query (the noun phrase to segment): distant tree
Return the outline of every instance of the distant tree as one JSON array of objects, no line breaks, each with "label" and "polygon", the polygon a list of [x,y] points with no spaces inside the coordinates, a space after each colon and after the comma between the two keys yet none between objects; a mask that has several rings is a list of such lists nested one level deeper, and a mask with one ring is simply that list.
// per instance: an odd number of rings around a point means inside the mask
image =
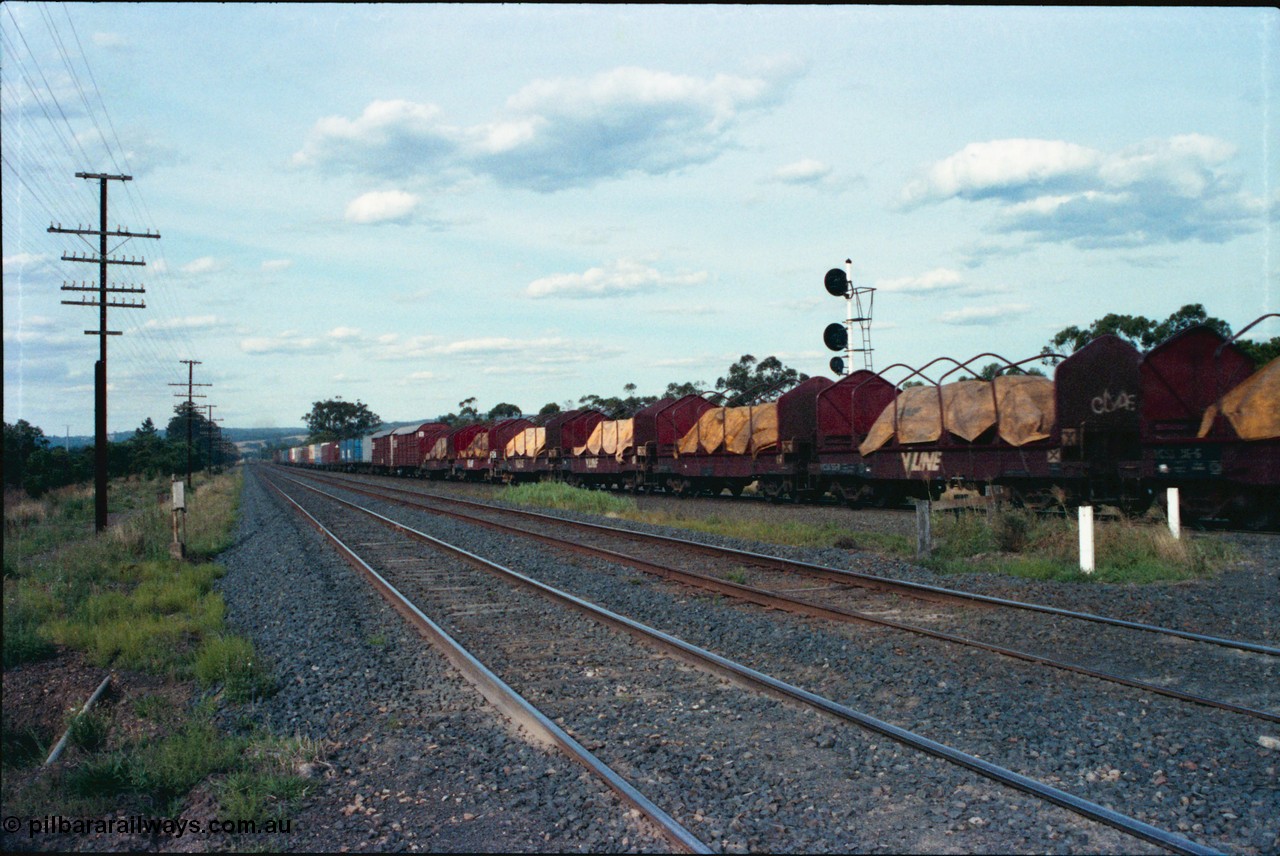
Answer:
[{"label": "distant tree", "polygon": [[508,403],[499,403],[492,408],[486,416],[486,420],[493,421],[504,419],[518,418],[522,416],[522,410],[518,406]]},{"label": "distant tree", "polygon": [[636,394],[637,386],[633,383],[626,383],[623,388],[625,396],[615,396],[603,397],[596,394],[590,394],[583,396],[578,400],[580,405],[598,410],[611,418],[618,419],[629,418],[642,409],[658,401],[658,396],[641,396]]},{"label": "distant tree", "polygon": [[1255,341],[1243,338],[1236,340],[1235,344],[1260,367],[1280,356],[1280,335],[1266,341]]},{"label": "distant tree", "polygon": [[1002,374],[1009,375],[1031,375],[1044,376],[1045,372],[1037,368],[1022,366],[1011,367],[997,362],[991,362],[984,366],[978,374],[978,379],[989,381]]},{"label": "distant tree", "polygon": [[1043,354],[1062,353],[1071,354],[1099,336],[1113,333],[1141,350],[1149,350],[1182,330],[1201,324],[1207,325],[1226,337],[1231,335],[1230,325],[1221,319],[1210,317],[1202,304],[1186,304],[1162,321],[1156,321],[1145,317],[1112,313],[1106,315],[1084,328],[1072,325],[1058,332],[1042,350]]},{"label": "distant tree", "polygon": [[[215,423],[211,424],[204,414],[199,411],[199,406],[182,400],[174,409],[174,413],[166,427],[167,444],[169,452],[168,469],[175,473],[186,472],[189,453],[192,470],[205,469],[209,460],[209,438],[211,434],[215,443],[221,440],[221,431]],[[191,441],[188,450],[188,437]]]},{"label": "distant tree", "polygon": [[383,423],[379,414],[373,413],[361,400],[353,403],[335,399],[314,402],[311,411],[302,417],[308,430],[310,443],[326,442],[357,437],[370,433]]},{"label": "distant tree", "polygon": [[773,399],[793,386],[808,379],[808,375],[786,366],[773,355],[758,362],[753,355],[747,354],[730,366],[726,375],[717,379],[716,389],[725,391],[728,400],[736,405],[747,405]]},{"label": "distant tree", "polygon": [[670,382],[664,391],[663,398],[677,398],[689,395],[698,395],[706,389],[706,384],[699,382],[686,382],[682,383]]},{"label": "distant tree", "polygon": [[473,396],[459,402],[459,410],[457,416],[459,424],[465,424],[480,421],[480,416],[476,404],[477,398]]},{"label": "distant tree", "polygon": [[[42,447],[35,449],[26,461],[22,486],[32,497],[38,497],[49,490],[91,480],[94,472],[94,447],[87,446],[70,453],[62,447]],[[109,470],[111,470],[111,451],[118,448],[120,444],[108,444]]]},{"label": "distant tree", "polygon": [[27,461],[36,450],[48,448],[49,442],[41,428],[29,424],[26,420],[19,419],[15,425],[3,422],[4,455],[3,459],[4,471],[4,485],[20,486],[24,483]]},{"label": "distant tree", "polygon": [[553,402],[548,402],[537,413],[538,416],[549,416],[558,414],[562,412],[560,404]]},{"label": "distant tree", "polygon": [[166,468],[165,442],[161,437],[152,419],[148,416],[135,432],[133,436],[123,444],[129,455],[128,472],[142,474],[152,478]]}]

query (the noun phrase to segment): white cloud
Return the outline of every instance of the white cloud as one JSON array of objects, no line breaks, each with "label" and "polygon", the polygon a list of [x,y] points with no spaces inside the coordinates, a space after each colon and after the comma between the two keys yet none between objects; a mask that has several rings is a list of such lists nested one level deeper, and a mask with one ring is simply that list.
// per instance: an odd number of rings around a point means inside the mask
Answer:
[{"label": "white cloud", "polygon": [[21,273],[41,265],[50,259],[49,255],[28,253],[23,252],[3,257],[3,270],[12,273]]},{"label": "white cloud", "polygon": [[287,331],[274,337],[254,337],[243,339],[240,343],[241,350],[248,354],[255,355],[286,354],[316,354],[331,351],[334,346],[324,342],[318,338],[302,336],[295,331]]},{"label": "white cloud", "polygon": [[[471,364],[481,364],[502,372],[510,372],[510,359],[516,359],[523,365],[549,366],[594,362],[621,354],[620,348],[551,336],[539,338],[523,339],[507,337],[482,337],[460,340],[432,347],[429,354],[439,357],[452,357]],[[495,356],[505,360],[497,365],[491,364]]]},{"label": "white cloud", "polygon": [[406,192],[394,191],[377,191],[364,194],[349,203],[345,212],[345,221],[360,224],[372,224],[390,222],[402,223],[407,221],[420,201],[418,196]]},{"label": "white cloud", "polygon": [[1240,190],[1241,178],[1224,167],[1235,156],[1235,147],[1224,141],[1198,134],[1186,134],[1165,139],[1149,140],[1109,154],[1063,141],[1014,139],[972,144],[934,165],[903,189],[901,200],[906,208],[949,200],[991,200],[998,206],[994,229],[1006,233],[1023,233],[1042,240],[1072,243],[1081,247],[1133,247],[1194,240],[1216,244],[1258,230],[1274,205]]},{"label": "white cloud", "polygon": [[956,271],[944,268],[938,268],[919,275],[876,281],[875,287],[881,290],[906,294],[932,293],[958,289],[963,283],[961,275]]},{"label": "white cloud", "polygon": [[664,274],[653,268],[631,260],[620,259],[605,267],[593,267],[582,273],[558,274],[533,280],[526,289],[526,295],[535,298],[554,296],[577,298],[591,298],[640,293],[666,288],[701,285],[710,278],[705,271],[678,275]]},{"label": "white cloud", "polygon": [[128,40],[123,36],[114,32],[94,32],[91,38],[95,45],[105,49],[116,50],[125,48],[129,46]]},{"label": "white cloud", "polygon": [[142,329],[171,330],[207,329],[230,326],[228,322],[223,322],[215,315],[201,315],[157,320],[152,318],[141,325]]},{"label": "white cloud", "polygon": [[345,341],[357,339],[361,336],[361,331],[356,328],[341,326],[331,329],[327,335],[331,339],[341,341]]},{"label": "white cloud", "polygon": [[225,263],[219,261],[209,256],[198,258],[187,264],[180,267],[179,271],[186,275],[197,276],[217,272],[225,268]]},{"label": "white cloud", "polygon": [[998,324],[1007,322],[1013,317],[1025,314],[1031,310],[1031,305],[1020,303],[1010,303],[987,306],[972,306],[943,313],[937,319],[943,323],[964,326]]},{"label": "white cloud", "polygon": [[1029,189],[1084,176],[1096,172],[1103,159],[1102,154],[1092,149],[1061,141],[1026,139],[1009,139],[969,144],[959,152],[933,165],[922,178],[907,185],[903,192],[903,202],[910,205],[956,198],[976,199],[1005,194],[1025,195]]},{"label": "white cloud", "polygon": [[805,159],[782,167],[775,171],[773,178],[777,181],[790,184],[813,184],[819,182],[831,174],[832,170],[831,166],[820,161],[811,159]]},{"label": "white cloud", "polygon": [[723,74],[701,78],[626,66],[585,78],[564,78],[534,81],[509,97],[499,118],[464,128],[444,123],[439,106],[399,100],[371,102],[357,119],[330,117],[320,120],[291,161],[294,165],[327,168],[401,179],[411,175],[459,178],[468,174],[487,176],[503,184],[546,192],[581,186],[635,172],[660,175],[714,159],[732,143],[730,132],[747,112],[769,108],[781,99],[798,71],[793,67],[778,66],[751,78]]},{"label": "white cloud", "polygon": [[261,270],[264,272],[276,272],[285,270],[291,268],[293,264],[292,259],[277,259],[273,260],[266,260],[261,263]]}]

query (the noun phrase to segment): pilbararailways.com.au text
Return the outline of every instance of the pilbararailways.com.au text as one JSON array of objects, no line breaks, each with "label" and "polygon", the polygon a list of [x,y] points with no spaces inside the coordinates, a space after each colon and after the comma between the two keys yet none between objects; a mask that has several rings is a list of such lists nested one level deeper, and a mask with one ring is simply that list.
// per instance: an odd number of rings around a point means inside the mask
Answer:
[{"label": "pilbararailways.com.au text", "polygon": [[14,834],[26,829],[29,839],[39,835],[62,834],[82,835],[105,834],[161,835],[175,838],[190,834],[287,834],[291,832],[291,819],[256,821],[250,820],[208,820],[157,818],[138,815],[100,818],[74,818],[52,815],[43,817],[23,818],[8,816],[3,819],[4,832]]}]

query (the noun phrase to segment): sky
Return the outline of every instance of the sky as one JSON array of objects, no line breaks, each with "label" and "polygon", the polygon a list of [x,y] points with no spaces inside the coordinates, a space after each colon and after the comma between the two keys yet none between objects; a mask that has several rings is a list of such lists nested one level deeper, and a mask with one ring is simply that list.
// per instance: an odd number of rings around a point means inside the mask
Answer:
[{"label": "sky", "polygon": [[[132,176],[108,183],[110,230],[160,233],[160,240],[113,238],[112,258],[144,258],[146,266],[112,266],[112,286],[145,288],[145,307],[109,310],[109,431],[132,431],[147,417],[164,427],[193,367],[198,401],[224,427],[295,427],[320,399],[360,400],[388,421],[427,420],[474,396],[480,412],[509,402],[532,414],[551,401],[569,407],[583,395],[660,394],[670,381],[712,385],[744,353],[831,378],[822,329],[846,318],[846,302],[823,289],[824,273],[850,259],[853,285],[870,290],[872,367],[993,352],[1013,361],[1036,355],[1057,331],[1116,312],[1161,319],[1192,302],[1239,329],[1280,306],[1276,227],[1280,208],[1280,12],[1266,8],[499,5],[57,4],[6,2],[0,10],[0,145],[3,151],[4,421],[28,420],[51,436],[92,434],[97,315],[63,285],[97,282],[97,265],[63,261],[63,254],[95,254],[96,238],[47,231],[51,227],[98,229],[99,183],[76,172]],[[1280,334],[1274,319],[1253,329],[1263,339]]]}]

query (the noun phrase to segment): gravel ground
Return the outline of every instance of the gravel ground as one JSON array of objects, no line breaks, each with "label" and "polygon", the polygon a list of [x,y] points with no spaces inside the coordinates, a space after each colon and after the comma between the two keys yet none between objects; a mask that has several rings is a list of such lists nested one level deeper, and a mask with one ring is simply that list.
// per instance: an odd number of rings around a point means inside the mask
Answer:
[{"label": "gravel ground", "polygon": [[[224,557],[229,615],[274,662],[285,688],[262,709],[275,727],[333,741],[333,773],[300,818],[288,849],[351,847],[514,850],[660,849],[661,845],[620,820],[610,798],[577,775],[544,776],[549,759],[515,740],[433,655],[429,657],[349,571],[275,506],[249,477],[239,544]],[[1232,714],[1207,715],[1172,701],[1139,696],[895,635],[831,626],[741,607],[660,585],[620,584],[617,568],[590,561],[572,562],[464,525],[398,511],[416,526],[703,645],[871,713],[1203,843],[1240,853],[1271,853],[1280,848],[1280,796],[1275,775],[1280,753],[1263,745],[1278,730]],[[1275,643],[1278,551],[1272,539],[1241,539],[1247,560],[1214,580],[1164,587],[1039,584],[975,576],[940,580],[906,563],[839,550],[781,550],[805,560],[1083,609]],[[1101,850],[1112,845],[1079,831],[1051,833],[1027,821],[1026,798],[980,796],[926,772],[906,794],[887,783],[866,806],[868,819],[908,804],[946,830],[931,849],[977,852]],[[712,502],[713,513],[851,514],[846,510]],[[841,850],[840,830],[819,826],[797,850]],[[900,527],[907,516],[855,511],[854,526],[871,517]],[[854,753],[856,768],[878,778],[894,772]],[[815,746],[850,739],[833,726],[819,730]],[[890,820],[907,830],[921,820],[901,812]]]},{"label": "gravel ground", "polygon": [[559,757],[530,747],[348,567],[310,530],[266,492],[248,468],[236,545],[220,557],[228,572],[219,585],[227,602],[229,624],[252,637],[260,654],[271,662],[281,690],[256,711],[229,711],[228,721],[265,720],[277,733],[302,735],[327,744],[327,772],[293,825],[294,833],[287,841],[272,841],[290,851],[389,850],[468,852],[636,852],[666,849],[651,833],[631,822],[612,794]]}]

